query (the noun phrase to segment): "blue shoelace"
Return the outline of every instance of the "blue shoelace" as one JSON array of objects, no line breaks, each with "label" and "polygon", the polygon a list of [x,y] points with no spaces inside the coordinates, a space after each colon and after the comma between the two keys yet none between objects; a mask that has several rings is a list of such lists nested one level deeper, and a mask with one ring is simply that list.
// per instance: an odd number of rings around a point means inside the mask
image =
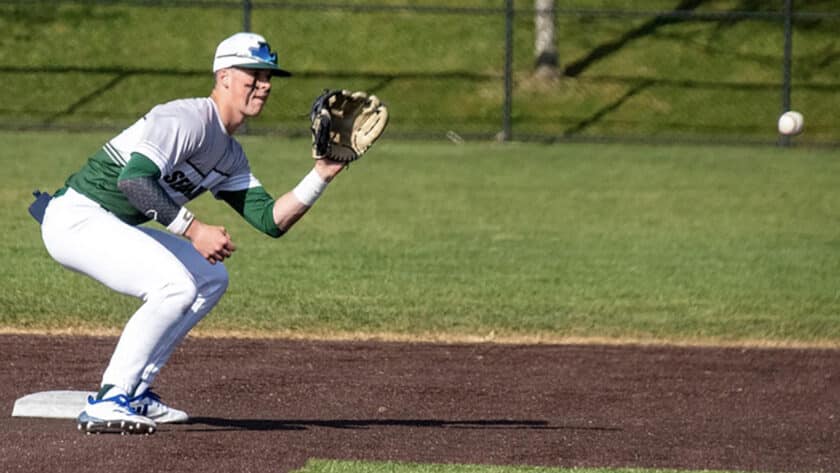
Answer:
[{"label": "blue shoelace", "polygon": [[148,398],[156,402],[160,402],[161,400],[160,396],[156,393],[150,389],[147,390],[140,394],[129,399],[129,402],[134,402],[142,400]]},{"label": "blue shoelace", "polygon": [[105,402],[112,402],[125,409],[132,413],[136,413],[135,409],[130,406],[130,400],[125,394],[120,394],[112,397],[100,399],[95,399],[94,396],[88,396],[88,404],[97,404]]}]

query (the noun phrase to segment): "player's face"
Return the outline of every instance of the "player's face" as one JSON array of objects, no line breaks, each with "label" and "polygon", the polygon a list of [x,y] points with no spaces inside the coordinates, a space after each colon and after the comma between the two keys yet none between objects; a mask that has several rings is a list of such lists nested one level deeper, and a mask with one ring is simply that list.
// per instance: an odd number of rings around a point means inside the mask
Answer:
[{"label": "player's face", "polygon": [[270,95],[271,87],[271,73],[269,70],[253,69],[243,69],[233,68],[232,92],[242,114],[249,117],[256,116],[261,112]]}]

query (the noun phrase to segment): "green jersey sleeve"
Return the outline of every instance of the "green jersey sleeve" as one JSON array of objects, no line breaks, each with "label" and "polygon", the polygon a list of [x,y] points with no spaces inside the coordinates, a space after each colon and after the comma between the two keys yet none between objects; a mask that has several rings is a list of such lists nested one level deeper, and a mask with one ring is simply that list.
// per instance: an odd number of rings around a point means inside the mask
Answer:
[{"label": "green jersey sleeve", "polygon": [[217,193],[217,197],[225,201],[254,227],[264,233],[275,238],[282,236],[283,232],[277,226],[274,221],[273,210],[275,199],[271,197],[264,188],[260,186],[242,190],[234,191],[221,191]]},{"label": "green jersey sleeve", "polygon": [[118,180],[132,179],[139,177],[149,177],[156,180],[160,178],[161,174],[160,170],[154,162],[144,155],[136,152],[133,152],[129,160],[118,176]]}]

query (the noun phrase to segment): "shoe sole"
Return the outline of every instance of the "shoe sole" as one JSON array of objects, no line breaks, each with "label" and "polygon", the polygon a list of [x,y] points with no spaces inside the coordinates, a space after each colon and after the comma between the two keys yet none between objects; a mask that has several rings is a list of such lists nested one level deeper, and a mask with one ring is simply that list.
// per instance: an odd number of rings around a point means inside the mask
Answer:
[{"label": "shoe sole", "polygon": [[189,417],[186,412],[170,408],[163,413],[156,416],[154,415],[150,415],[148,406],[137,405],[132,406],[137,414],[148,418],[152,420],[157,424],[176,423],[183,423],[188,421]]},{"label": "shoe sole", "polygon": [[86,434],[117,433],[123,435],[129,434],[150,435],[156,431],[156,426],[144,422],[123,420],[112,420],[110,421],[88,416],[86,413],[82,413],[77,420],[77,426],[78,430]]},{"label": "shoe sole", "polygon": [[185,423],[189,420],[189,416],[184,413],[178,413],[168,412],[156,417],[150,416],[146,416],[157,424],[181,423]]},{"label": "shoe sole", "polygon": [[167,416],[163,416],[158,418],[150,418],[155,421],[156,424],[176,424],[185,423],[189,421],[189,417],[180,417],[172,418]]}]

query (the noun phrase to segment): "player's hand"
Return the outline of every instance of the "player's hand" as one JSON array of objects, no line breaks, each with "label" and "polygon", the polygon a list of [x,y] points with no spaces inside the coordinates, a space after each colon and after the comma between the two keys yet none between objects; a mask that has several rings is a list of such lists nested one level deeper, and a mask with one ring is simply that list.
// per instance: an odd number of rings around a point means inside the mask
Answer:
[{"label": "player's hand", "polygon": [[224,227],[204,224],[196,219],[190,225],[185,234],[199,253],[212,264],[222,261],[230,256],[236,248]]}]

